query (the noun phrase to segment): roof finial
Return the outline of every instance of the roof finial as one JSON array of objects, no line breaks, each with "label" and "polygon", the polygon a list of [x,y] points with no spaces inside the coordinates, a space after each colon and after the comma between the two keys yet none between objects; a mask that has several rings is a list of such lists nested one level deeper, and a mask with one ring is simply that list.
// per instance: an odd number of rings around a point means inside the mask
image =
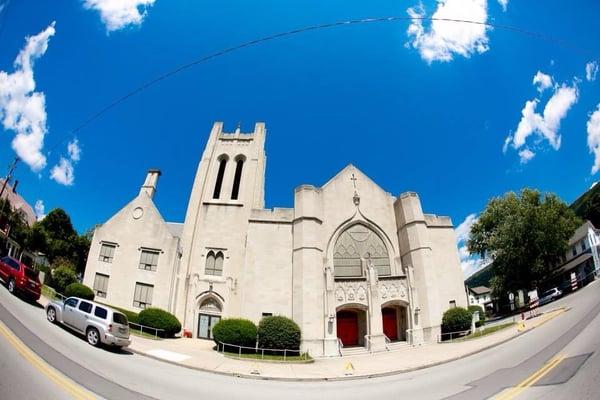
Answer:
[{"label": "roof finial", "polygon": [[238,121],[237,126],[235,132],[236,134],[240,134],[241,128],[241,123],[242,122]]}]

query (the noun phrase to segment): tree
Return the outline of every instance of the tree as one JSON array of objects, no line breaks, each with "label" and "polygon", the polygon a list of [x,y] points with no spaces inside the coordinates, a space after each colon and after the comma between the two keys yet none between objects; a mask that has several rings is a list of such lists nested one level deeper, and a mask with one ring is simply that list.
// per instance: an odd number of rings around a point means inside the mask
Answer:
[{"label": "tree", "polygon": [[570,208],[554,194],[541,195],[537,190],[523,189],[519,196],[513,192],[507,193],[503,197],[493,198],[472,228],[467,247],[471,253],[490,258],[494,264],[493,269],[494,275],[493,288],[495,294],[526,288],[533,288],[551,275],[553,270],[568,249],[568,241],[581,222]]},{"label": "tree", "polygon": [[600,227],[600,192],[595,191],[590,197],[586,206],[584,215],[586,219],[590,220],[595,227]]}]

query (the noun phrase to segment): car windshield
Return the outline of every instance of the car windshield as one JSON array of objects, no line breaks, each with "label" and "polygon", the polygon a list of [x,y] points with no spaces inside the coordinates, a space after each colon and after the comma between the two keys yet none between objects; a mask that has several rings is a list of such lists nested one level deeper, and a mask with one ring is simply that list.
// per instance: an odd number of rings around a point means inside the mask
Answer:
[{"label": "car windshield", "polygon": [[128,321],[126,316],[123,314],[121,314],[116,312],[114,313],[113,314],[113,322],[124,325],[128,325]]},{"label": "car windshield", "polygon": [[39,274],[39,272],[35,270],[29,268],[25,268],[25,275],[29,278],[34,279],[34,280],[38,278]]}]

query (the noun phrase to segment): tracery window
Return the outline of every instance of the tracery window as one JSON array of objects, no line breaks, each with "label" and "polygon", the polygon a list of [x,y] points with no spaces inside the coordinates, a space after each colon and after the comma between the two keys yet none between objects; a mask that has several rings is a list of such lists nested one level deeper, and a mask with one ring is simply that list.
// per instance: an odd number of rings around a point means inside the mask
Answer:
[{"label": "tracery window", "polygon": [[359,277],[363,275],[362,266],[362,260],[372,263],[380,276],[390,275],[391,271],[388,252],[383,240],[372,230],[368,227],[362,224],[355,224],[345,230],[338,238],[334,247],[334,275],[337,277]]},{"label": "tracery window", "polygon": [[212,250],[207,254],[205,270],[205,275],[212,275],[221,276],[223,271],[223,263],[224,257],[223,252],[219,251],[215,254]]}]

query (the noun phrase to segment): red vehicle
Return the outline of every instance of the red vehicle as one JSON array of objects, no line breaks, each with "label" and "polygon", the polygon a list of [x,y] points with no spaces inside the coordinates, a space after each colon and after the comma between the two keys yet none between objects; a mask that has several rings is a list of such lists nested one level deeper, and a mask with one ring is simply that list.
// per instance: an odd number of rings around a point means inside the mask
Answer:
[{"label": "red vehicle", "polygon": [[41,284],[39,280],[38,272],[28,267],[21,262],[11,257],[2,257],[0,260],[0,276],[4,281],[7,284],[9,292],[16,295],[16,294],[20,293],[32,300],[36,301],[40,298],[41,290]]}]

